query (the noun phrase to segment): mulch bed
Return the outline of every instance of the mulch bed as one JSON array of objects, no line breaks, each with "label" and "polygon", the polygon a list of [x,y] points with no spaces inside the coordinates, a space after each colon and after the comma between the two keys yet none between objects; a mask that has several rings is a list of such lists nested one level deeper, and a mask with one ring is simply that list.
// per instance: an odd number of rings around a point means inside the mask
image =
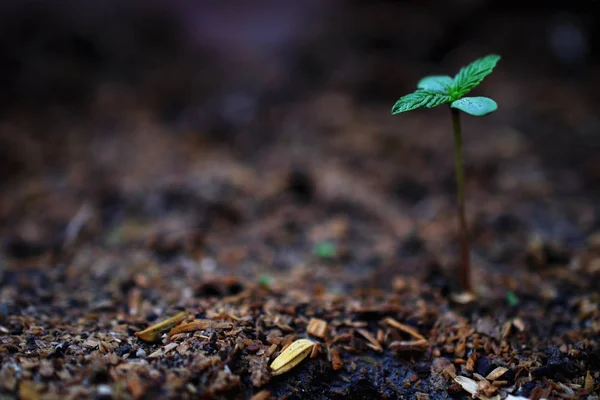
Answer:
[{"label": "mulch bed", "polygon": [[[378,32],[385,21],[392,35],[401,29],[383,4],[363,16],[357,4],[356,24],[302,50],[290,87],[231,93],[211,80],[210,70],[196,76],[198,95],[189,97],[188,77],[177,69],[186,62],[169,63],[170,73],[143,88],[101,84],[84,114],[20,112],[6,114],[0,134],[0,399],[401,399],[526,399],[600,398],[600,202],[594,185],[600,175],[594,136],[599,124],[590,96],[598,75],[581,73],[580,79],[562,79],[553,72],[533,78],[527,71],[531,62],[522,55],[507,58],[481,90],[497,100],[501,110],[485,119],[464,119],[468,196],[476,297],[461,296],[457,271],[458,249],[451,133],[446,110],[428,110],[400,117],[389,116],[390,104],[381,100],[420,76],[419,67],[438,68],[405,62]],[[425,30],[419,43],[434,48],[436,31],[426,29],[427,12],[399,7],[416,18],[409,28]],[[483,20],[477,31],[508,54],[514,43],[495,31],[496,25]],[[445,65],[475,53],[481,43],[464,40]],[[311,65],[321,61],[340,73],[311,80]],[[287,349],[302,338],[315,343],[290,359]],[[410,47],[413,40],[400,35],[410,57],[424,61],[426,51]],[[150,89],[167,86],[173,105]],[[270,368],[279,355],[290,368]],[[369,43],[379,50],[367,58],[362,55]],[[356,38],[347,49],[340,44]]]}]

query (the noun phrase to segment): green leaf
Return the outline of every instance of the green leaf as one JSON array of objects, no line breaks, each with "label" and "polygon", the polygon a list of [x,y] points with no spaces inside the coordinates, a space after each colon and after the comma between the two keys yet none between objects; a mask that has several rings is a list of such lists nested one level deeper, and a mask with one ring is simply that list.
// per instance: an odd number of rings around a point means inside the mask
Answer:
[{"label": "green leaf", "polygon": [[396,114],[409,111],[423,107],[432,108],[436,106],[450,101],[450,96],[436,91],[428,90],[418,90],[413,93],[401,97],[394,105],[392,109],[392,114]]},{"label": "green leaf", "polygon": [[453,78],[449,76],[435,76],[429,76],[422,79],[418,82],[417,87],[421,89],[436,91],[444,93],[448,93],[448,87],[453,85]]},{"label": "green leaf", "polygon": [[518,305],[519,303],[519,299],[516,294],[512,291],[510,291],[510,290],[506,292],[506,299],[509,306],[514,307]]},{"label": "green leaf", "polygon": [[328,241],[324,241],[315,244],[313,248],[313,254],[320,258],[326,259],[335,257],[337,253],[337,249],[334,243]]},{"label": "green leaf", "polygon": [[454,82],[451,89],[453,99],[459,99],[481,83],[485,77],[491,73],[501,57],[497,55],[492,54],[479,59],[462,68],[454,78]]},{"label": "green leaf", "polygon": [[485,97],[465,97],[455,101],[451,103],[451,107],[456,108],[466,113],[476,116],[483,116],[492,112],[497,109],[497,103],[493,100],[489,98]]}]

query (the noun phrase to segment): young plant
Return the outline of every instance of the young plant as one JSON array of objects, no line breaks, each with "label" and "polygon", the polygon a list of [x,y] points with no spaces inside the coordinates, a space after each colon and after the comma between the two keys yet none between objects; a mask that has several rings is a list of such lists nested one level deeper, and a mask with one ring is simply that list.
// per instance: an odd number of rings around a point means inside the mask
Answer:
[{"label": "young plant", "polygon": [[462,138],[460,118],[460,111],[476,116],[484,116],[496,110],[497,106],[495,101],[486,97],[463,97],[481,83],[485,77],[491,73],[500,59],[499,55],[488,55],[475,61],[461,69],[454,77],[446,76],[429,76],[422,79],[418,82],[416,91],[400,98],[394,105],[392,109],[393,115],[425,107],[431,108],[448,103],[451,113],[454,136],[454,149],[456,174],[458,213],[461,235],[461,283],[465,291],[469,292],[473,291],[470,262],[470,247],[467,223],[465,213],[465,184],[462,149]]}]

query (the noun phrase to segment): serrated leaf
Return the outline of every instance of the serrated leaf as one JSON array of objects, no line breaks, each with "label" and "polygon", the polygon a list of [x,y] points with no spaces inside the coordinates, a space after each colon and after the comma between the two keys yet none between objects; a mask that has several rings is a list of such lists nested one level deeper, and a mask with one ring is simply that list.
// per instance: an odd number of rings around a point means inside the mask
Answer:
[{"label": "serrated leaf", "polygon": [[450,101],[450,96],[436,91],[428,90],[418,90],[413,93],[403,96],[396,102],[392,108],[392,114],[396,114],[409,111],[423,107],[432,108],[436,106]]},{"label": "serrated leaf", "polygon": [[453,82],[453,78],[449,76],[441,76],[435,75],[437,76],[429,76],[422,79],[417,83],[417,88],[422,89],[436,91],[444,93],[448,93],[448,86],[452,86]]},{"label": "serrated leaf", "polygon": [[456,108],[468,114],[476,116],[483,116],[492,112],[497,109],[497,103],[493,100],[489,98],[485,97],[465,97],[455,101],[451,103],[451,107]]},{"label": "serrated leaf", "polygon": [[476,60],[470,64],[462,68],[455,76],[451,91],[454,99],[460,98],[482,82],[485,77],[491,73],[501,57],[498,55],[492,54]]}]

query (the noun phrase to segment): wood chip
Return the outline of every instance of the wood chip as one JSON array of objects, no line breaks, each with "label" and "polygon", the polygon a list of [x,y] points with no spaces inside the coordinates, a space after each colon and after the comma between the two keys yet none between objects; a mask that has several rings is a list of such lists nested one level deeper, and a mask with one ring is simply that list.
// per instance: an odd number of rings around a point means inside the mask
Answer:
[{"label": "wood chip", "polygon": [[377,334],[377,341],[381,344],[383,344],[385,341],[385,334],[382,329],[378,329]]},{"label": "wood chip", "polygon": [[324,339],[327,333],[327,322],[324,320],[316,318],[311,318],[308,324],[307,329],[307,333],[312,336],[322,339]]},{"label": "wood chip", "polygon": [[477,381],[467,377],[461,376],[456,376],[453,380],[457,383],[466,391],[471,394],[475,398],[482,400],[499,400],[502,398],[498,395],[491,397],[489,397],[479,392],[480,388]]},{"label": "wood chip", "polygon": [[341,369],[343,367],[343,363],[340,356],[339,350],[335,348],[331,348],[329,351],[331,361],[333,370],[337,371]]},{"label": "wood chip", "polygon": [[469,372],[473,372],[475,369],[476,362],[478,357],[478,353],[476,352],[472,352],[467,359],[467,362],[465,367]]},{"label": "wood chip", "polygon": [[230,323],[226,322],[218,322],[213,320],[205,319],[197,319],[190,322],[181,324],[175,327],[166,335],[170,338],[175,335],[181,333],[190,332],[194,332],[200,330],[205,330],[210,328],[217,329],[230,329],[234,326]]},{"label": "wood chip", "polygon": [[31,381],[22,381],[19,385],[19,398],[22,399],[34,400],[41,399],[41,396],[39,392],[39,385]]},{"label": "wood chip", "polygon": [[390,317],[388,317],[383,321],[390,326],[400,330],[412,336],[416,339],[418,340],[422,340],[426,341],[426,338],[419,333],[416,329],[410,326],[401,323]]},{"label": "wood chip", "polygon": [[142,381],[136,373],[132,373],[128,375],[127,382],[127,388],[129,392],[130,392],[134,399],[139,399],[144,395],[145,391],[145,387]]},{"label": "wood chip", "polygon": [[502,330],[502,339],[504,339],[508,337],[511,331],[512,326],[512,322],[510,321],[509,321],[505,323]]},{"label": "wood chip", "polygon": [[492,371],[485,377],[486,379],[492,381],[496,380],[506,373],[508,370],[507,368],[503,367],[497,367]]},{"label": "wood chip", "polygon": [[473,293],[469,292],[462,292],[460,293],[452,293],[450,296],[453,301],[459,304],[468,304],[472,302],[476,299],[476,297]]},{"label": "wood chip", "polygon": [[320,343],[315,343],[313,347],[311,352],[310,357],[312,359],[317,357],[321,351],[321,347]]},{"label": "wood chip", "polygon": [[311,340],[305,339],[298,339],[289,346],[271,363],[272,375],[280,375],[290,370],[311,354],[314,344]]},{"label": "wood chip", "polygon": [[165,354],[176,348],[179,345],[176,343],[168,343],[164,348],[164,354]]},{"label": "wood chip", "polygon": [[267,390],[261,390],[261,391],[252,396],[250,400],[267,400],[271,399],[271,395],[269,391]]},{"label": "wood chip", "polygon": [[266,353],[267,357],[271,357],[274,354],[278,347],[278,344],[273,344],[267,349]]},{"label": "wood chip", "polygon": [[134,335],[140,339],[147,342],[156,342],[159,340],[162,333],[178,325],[186,319],[188,315],[188,313],[184,311],[179,313],[172,317],[164,321],[154,325],[140,332],[136,332]]},{"label": "wood chip", "polygon": [[129,293],[128,300],[128,304],[129,314],[133,316],[137,315],[141,305],[141,297],[142,293],[140,289],[136,287],[134,287]]},{"label": "wood chip", "polygon": [[514,320],[513,318],[512,324],[521,332],[525,331],[526,328],[524,322],[519,318],[515,318]]},{"label": "wood chip", "polygon": [[418,351],[425,351],[428,347],[428,342],[424,339],[422,340],[400,341],[395,341],[389,344],[389,348],[393,350],[401,352]]},{"label": "wood chip", "polygon": [[488,381],[484,379],[478,382],[478,393],[480,393],[484,395],[485,396],[490,397],[495,396],[498,392],[498,388],[494,386]]},{"label": "wood chip", "polygon": [[376,339],[371,333],[364,329],[360,328],[359,327],[356,331],[366,339],[367,339],[369,343],[367,343],[368,346],[375,350],[379,352],[383,352],[383,349],[379,343]]}]

